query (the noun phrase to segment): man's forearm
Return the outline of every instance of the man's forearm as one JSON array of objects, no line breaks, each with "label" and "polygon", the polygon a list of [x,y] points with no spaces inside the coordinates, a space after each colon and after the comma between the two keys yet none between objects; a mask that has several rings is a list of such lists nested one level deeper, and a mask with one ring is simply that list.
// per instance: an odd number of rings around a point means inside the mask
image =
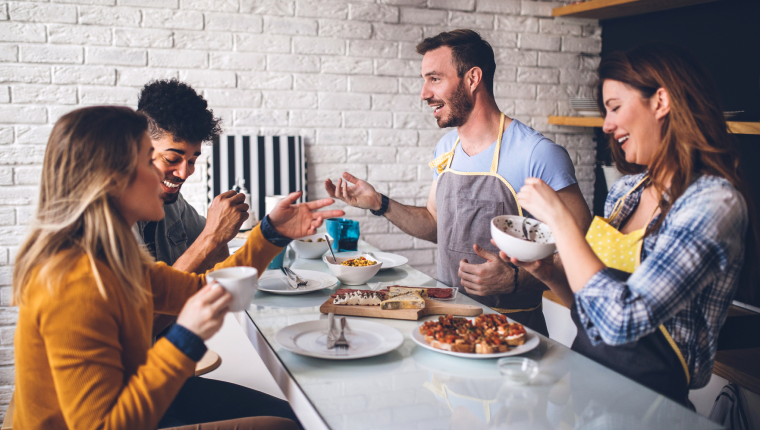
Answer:
[{"label": "man's forearm", "polygon": [[526,269],[519,272],[518,287],[515,291],[522,291],[539,290],[543,291],[550,290],[556,294],[569,309],[574,301],[574,295],[570,287],[564,274],[563,265],[558,253],[554,255],[553,270],[554,275],[545,283],[532,276]]},{"label": "man's forearm", "polygon": [[180,257],[172,266],[175,269],[187,272],[199,274],[204,273],[212,264],[217,263],[217,255],[222,245],[213,237],[201,234],[194,242]]},{"label": "man's forearm", "polygon": [[426,207],[407,206],[390,199],[385,217],[393,224],[404,232],[410,235],[418,238],[436,243],[437,241],[437,223],[435,218]]},{"label": "man's forearm", "polygon": [[[549,290],[551,286],[549,286],[535,277],[526,270],[520,270],[518,274],[518,284],[515,291],[517,292],[538,290],[543,291]],[[553,254],[553,265],[562,273],[562,263],[558,253]]]},{"label": "man's forearm", "polygon": [[536,278],[527,271],[525,270],[519,270],[518,275],[518,282],[514,292],[537,291],[545,291],[549,289],[545,284]]}]

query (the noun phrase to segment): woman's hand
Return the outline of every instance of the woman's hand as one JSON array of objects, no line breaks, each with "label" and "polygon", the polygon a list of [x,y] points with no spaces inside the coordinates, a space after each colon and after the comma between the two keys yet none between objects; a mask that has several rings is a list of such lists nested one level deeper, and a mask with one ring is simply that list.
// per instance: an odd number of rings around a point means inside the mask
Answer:
[{"label": "woman's hand", "polygon": [[269,214],[270,220],[273,227],[282,235],[292,239],[310,235],[316,233],[316,229],[321,225],[324,219],[343,216],[345,212],[341,210],[334,210],[315,212],[314,211],[333,204],[334,200],[329,198],[310,202],[294,204],[301,196],[302,192],[298,191],[290,194],[278,204]]},{"label": "woman's hand", "polygon": [[[563,269],[557,268],[554,262],[555,256],[551,255],[544,259],[531,262],[526,262],[510,257],[502,251],[499,251],[499,256],[501,260],[507,263],[510,263],[530,273],[533,277],[546,284],[553,281],[556,277],[556,271]],[[491,239],[492,244],[496,245],[493,239]]]},{"label": "woman's hand", "polygon": [[555,191],[543,181],[537,178],[527,178],[524,183],[517,196],[520,205],[532,215],[543,222],[552,227],[554,221],[562,217],[572,217],[572,215]]},{"label": "woman's hand", "polygon": [[233,296],[217,283],[214,282],[205,286],[187,300],[177,319],[177,323],[195,334],[205,341],[215,334],[221,327],[228,309],[233,300]]},{"label": "woman's hand", "polygon": [[524,262],[508,256],[501,250],[499,254],[500,259],[510,263],[528,272],[534,277],[543,283],[559,297],[568,308],[571,308],[574,298],[573,293],[568,282],[567,276],[557,255],[551,255],[541,260],[530,262]]}]

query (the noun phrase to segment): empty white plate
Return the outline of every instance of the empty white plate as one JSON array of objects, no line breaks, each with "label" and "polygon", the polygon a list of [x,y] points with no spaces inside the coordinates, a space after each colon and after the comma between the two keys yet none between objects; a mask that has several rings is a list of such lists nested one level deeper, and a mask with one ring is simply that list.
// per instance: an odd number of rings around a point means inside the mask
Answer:
[{"label": "empty white plate", "polygon": [[290,287],[284,274],[279,270],[269,270],[264,273],[258,281],[258,290],[273,294],[288,295],[294,295],[305,294],[335,286],[339,282],[337,278],[328,273],[306,270],[292,269],[299,277],[308,282],[306,286],[295,289]]},{"label": "empty white plate", "polygon": [[300,355],[333,360],[343,360],[356,359],[377,356],[394,350],[403,344],[404,337],[397,329],[378,323],[354,319],[347,320],[345,336],[350,346],[346,351],[338,348],[327,349],[327,335],[328,323],[327,319],[316,320],[293,324],[278,331],[275,336],[275,340],[286,350]]}]

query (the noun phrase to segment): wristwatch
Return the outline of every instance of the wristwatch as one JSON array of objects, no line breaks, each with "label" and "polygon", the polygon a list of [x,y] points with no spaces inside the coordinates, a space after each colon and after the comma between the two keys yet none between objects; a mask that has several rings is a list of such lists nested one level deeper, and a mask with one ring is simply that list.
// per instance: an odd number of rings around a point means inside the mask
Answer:
[{"label": "wristwatch", "polygon": [[389,205],[389,199],[386,195],[380,194],[382,201],[381,207],[380,209],[376,211],[370,209],[370,212],[374,215],[379,216],[383,216],[387,210]]}]

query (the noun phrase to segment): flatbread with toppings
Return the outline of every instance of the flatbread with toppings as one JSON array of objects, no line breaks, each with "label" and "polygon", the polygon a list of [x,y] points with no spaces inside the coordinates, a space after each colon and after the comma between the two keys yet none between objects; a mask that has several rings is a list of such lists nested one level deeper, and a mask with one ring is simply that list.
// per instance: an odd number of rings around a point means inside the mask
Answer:
[{"label": "flatbread with toppings", "polygon": [[525,344],[526,334],[525,328],[521,324],[508,322],[506,316],[497,314],[485,314],[477,317],[473,320],[449,315],[440,317],[436,320],[427,321],[421,325],[419,329],[426,342],[435,348],[448,351],[466,353],[489,354],[508,351],[509,347]]}]

